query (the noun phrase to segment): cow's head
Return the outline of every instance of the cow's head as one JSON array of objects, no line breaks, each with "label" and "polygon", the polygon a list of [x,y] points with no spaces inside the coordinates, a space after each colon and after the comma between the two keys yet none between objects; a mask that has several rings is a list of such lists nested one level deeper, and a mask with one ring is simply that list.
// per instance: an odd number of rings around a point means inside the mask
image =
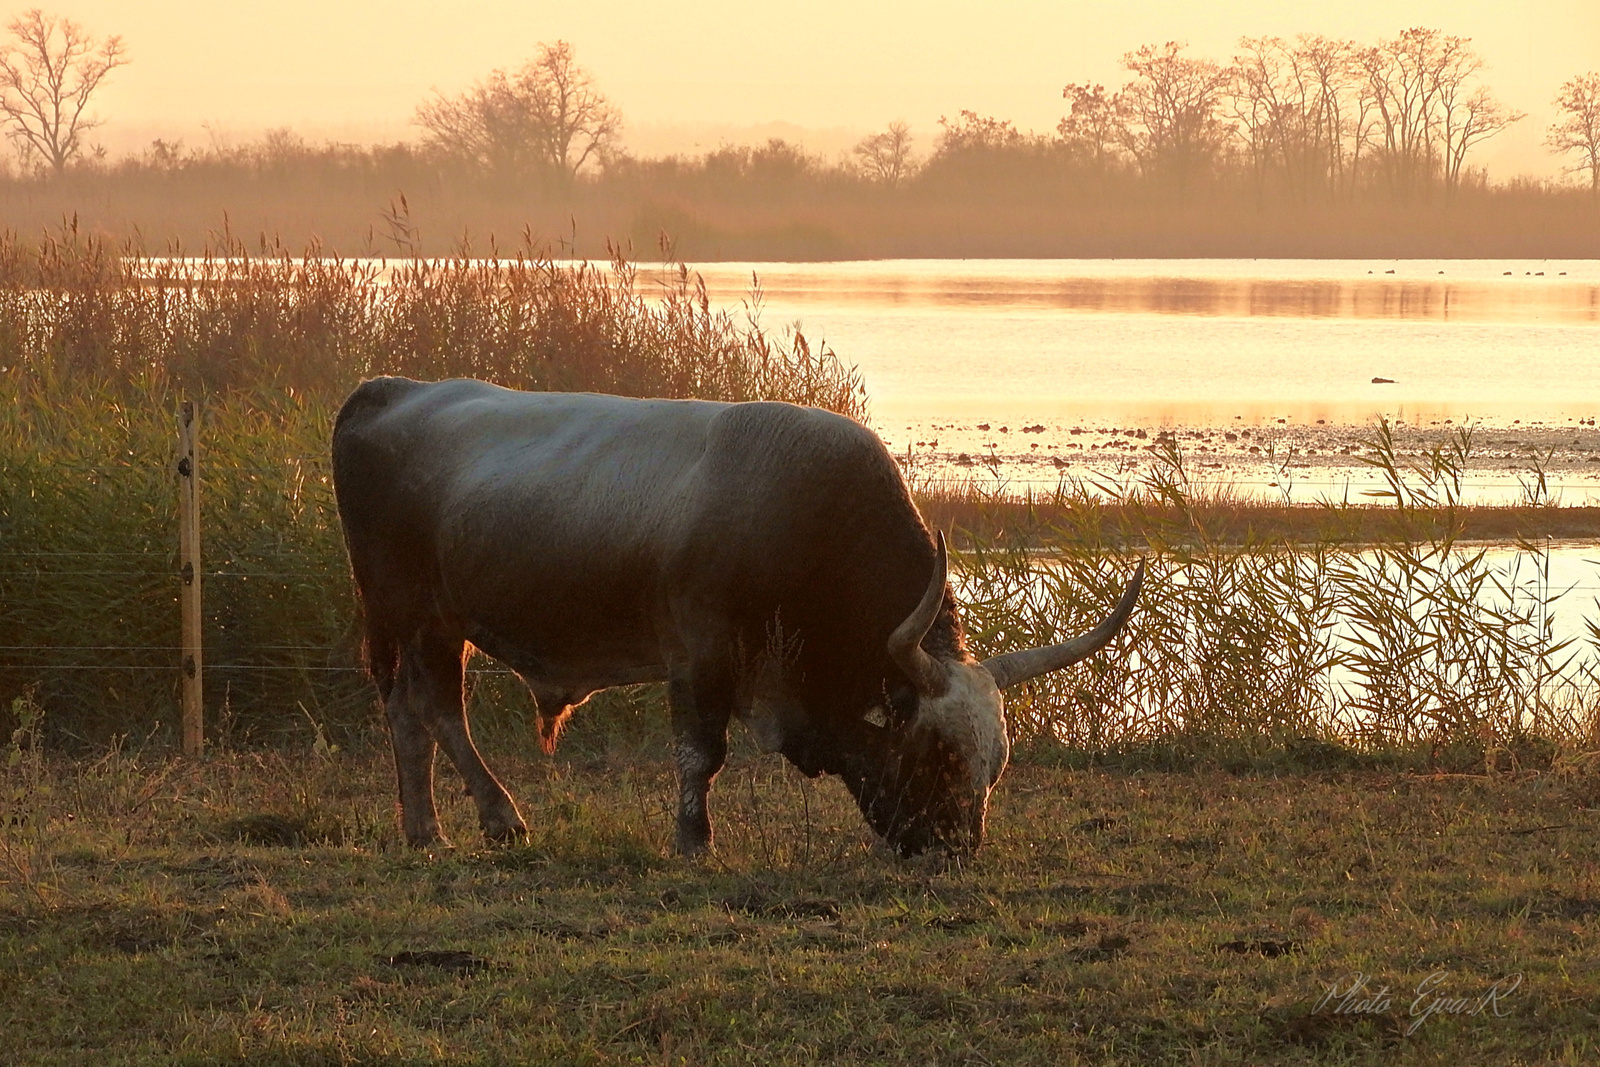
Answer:
[{"label": "cow's head", "polygon": [[869,709],[865,727],[874,737],[866,764],[852,785],[868,822],[897,851],[911,856],[937,846],[967,852],[982,843],[988,797],[1008,761],[1009,749],[1001,690],[1077,662],[1109,643],[1129,616],[1143,584],[1143,561],[1112,613],[1091,632],[1063,644],[1009,653],[980,662],[968,656],[932,655],[920,646],[943,605],[947,584],[947,553],[942,533],[937,536],[936,567],[920,604],[889,638],[889,655],[910,683],[903,693],[887,693],[886,705]]}]

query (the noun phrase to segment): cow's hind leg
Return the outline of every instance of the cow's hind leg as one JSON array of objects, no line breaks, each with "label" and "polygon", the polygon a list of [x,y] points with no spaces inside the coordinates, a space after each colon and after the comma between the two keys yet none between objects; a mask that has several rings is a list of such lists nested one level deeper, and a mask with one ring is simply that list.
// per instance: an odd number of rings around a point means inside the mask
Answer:
[{"label": "cow's hind leg", "polygon": [[402,653],[388,688],[385,703],[398,782],[402,829],[408,845],[419,848],[448,844],[439,828],[433,788],[433,772],[436,744],[427,722],[428,683],[422,661],[408,650]]},{"label": "cow's hind leg", "polygon": [[711,846],[712,834],[708,808],[708,795],[711,783],[724,764],[727,750],[727,732],[736,697],[732,671],[724,665],[713,662],[699,661],[671,669],[668,691],[675,742],[675,754],[680,790],[680,799],[676,831],[676,849],[685,856],[699,856]]},{"label": "cow's hind leg", "polygon": [[525,837],[526,827],[511,797],[483,761],[471,738],[465,712],[463,688],[463,641],[425,632],[407,647],[403,657],[417,664],[417,674],[426,692],[426,700],[422,701],[427,729],[458,770],[477,806],[480,826],[490,841],[503,841]]}]

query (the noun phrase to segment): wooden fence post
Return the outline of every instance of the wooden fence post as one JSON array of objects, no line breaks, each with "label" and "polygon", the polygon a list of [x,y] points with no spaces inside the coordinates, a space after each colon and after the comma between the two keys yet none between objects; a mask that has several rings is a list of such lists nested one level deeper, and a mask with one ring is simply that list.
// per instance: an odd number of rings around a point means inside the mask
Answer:
[{"label": "wooden fence post", "polygon": [[203,749],[202,657],[201,634],[202,588],[199,510],[199,474],[197,466],[197,419],[195,403],[186,400],[181,403],[179,426],[180,435],[177,466],[180,507],[180,524],[182,652],[181,691],[182,738],[184,755],[199,757]]}]

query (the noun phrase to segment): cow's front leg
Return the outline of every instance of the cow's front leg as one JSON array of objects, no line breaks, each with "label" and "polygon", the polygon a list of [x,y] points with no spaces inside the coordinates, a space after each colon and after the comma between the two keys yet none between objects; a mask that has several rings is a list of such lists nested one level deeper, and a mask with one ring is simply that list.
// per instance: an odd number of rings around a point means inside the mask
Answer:
[{"label": "cow's front leg", "polygon": [[679,786],[679,805],[676,830],[676,846],[678,853],[691,857],[702,855],[712,844],[712,834],[707,799],[711,783],[726,761],[728,724],[733,711],[734,689],[731,673],[725,666],[699,662],[671,672],[668,693],[675,739],[675,757]]}]

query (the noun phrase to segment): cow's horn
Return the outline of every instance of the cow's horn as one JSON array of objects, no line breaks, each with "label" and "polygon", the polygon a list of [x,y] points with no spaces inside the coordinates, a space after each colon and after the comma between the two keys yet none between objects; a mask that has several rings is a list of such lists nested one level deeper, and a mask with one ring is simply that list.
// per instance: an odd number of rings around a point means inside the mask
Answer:
[{"label": "cow's horn", "polygon": [[941,530],[936,537],[936,562],[931,580],[920,602],[910,615],[891,634],[888,643],[889,655],[905,673],[918,691],[925,696],[935,697],[943,694],[948,684],[946,674],[937,661],[920,647],[920,643],[935,620],[942,605],[947,579],[947,554],[944,536]]},{"label": "cow's horn", "polygon": [[1067,642],[1051,646],[1007,653],[981,662],[994,678],[998,688],[1003,689],[1073,664],[1096,652],[1110,642],[1129,616],[1140,592],[1146,563],[1141,559],[1135,574],[1112,613],[1092,631]]}]

